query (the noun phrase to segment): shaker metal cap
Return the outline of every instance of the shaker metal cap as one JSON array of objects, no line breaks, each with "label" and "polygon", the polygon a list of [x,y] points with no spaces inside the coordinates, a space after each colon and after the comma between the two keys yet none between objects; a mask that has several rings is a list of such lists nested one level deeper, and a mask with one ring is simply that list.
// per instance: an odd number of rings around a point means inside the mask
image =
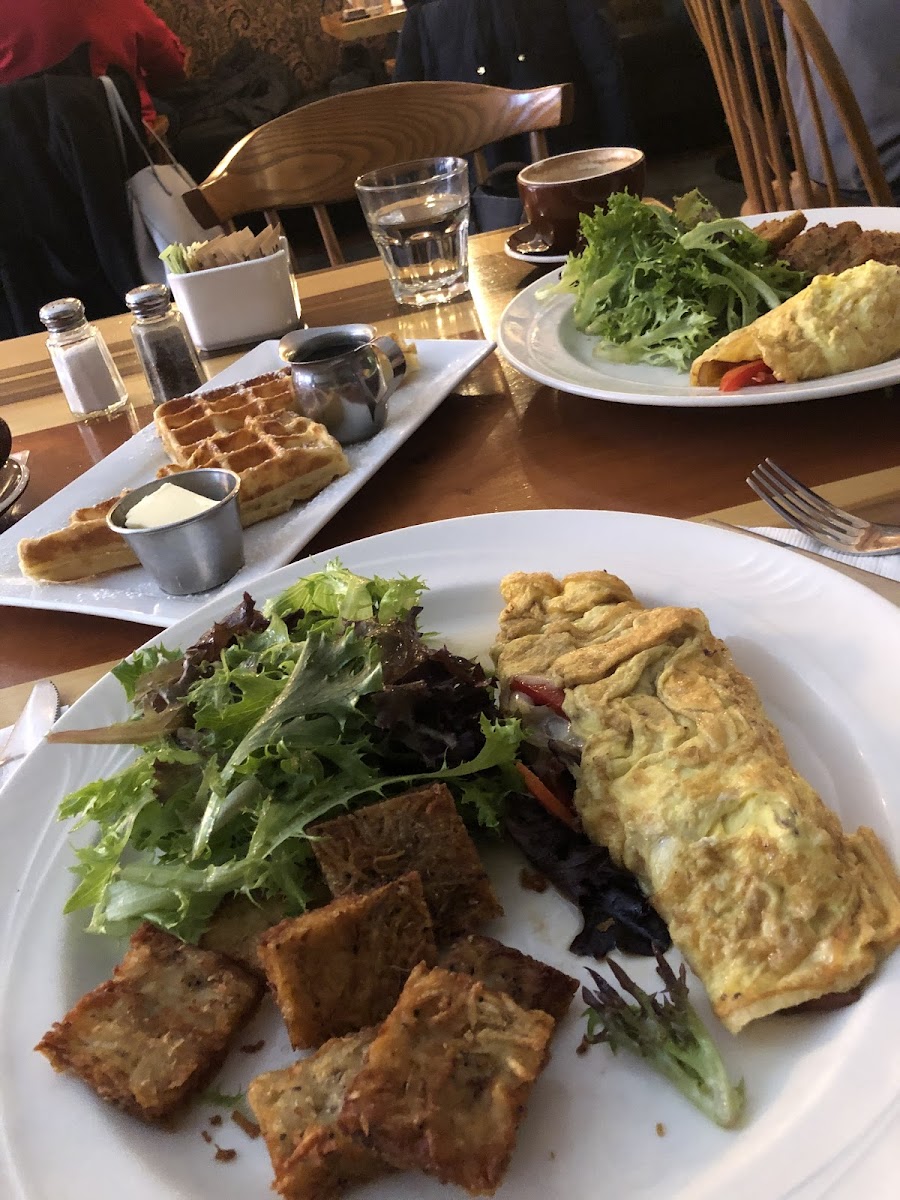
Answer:
[{"label": "shaker metal cap", "polygon": [[127,292],[125,300],[127,306],[136,317],[145,317],[161,315],[168,309],[170,302],[170,293],[168,287],[162,283],[149,283],[137,287]]},{"label": "shaker metal cap", "polygon": [[44,304],[39,311],[39,319],[51,333],[62,332],[76,327],[85,320],[85,313],[83,303],[75,297],[66,297]]}]

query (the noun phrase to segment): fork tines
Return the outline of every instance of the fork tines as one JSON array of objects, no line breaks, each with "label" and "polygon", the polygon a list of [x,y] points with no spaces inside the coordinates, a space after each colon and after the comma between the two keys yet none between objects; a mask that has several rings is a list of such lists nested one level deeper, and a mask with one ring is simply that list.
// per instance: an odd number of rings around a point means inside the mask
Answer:
[{"label": "fork tines", "polygon": [[745,482],[790,525],[828,545],[844,550],[853,548],[858,538],[869,527],[867,522],[835,506],[802,483],[770,458],[766,459],[751,472]]}]

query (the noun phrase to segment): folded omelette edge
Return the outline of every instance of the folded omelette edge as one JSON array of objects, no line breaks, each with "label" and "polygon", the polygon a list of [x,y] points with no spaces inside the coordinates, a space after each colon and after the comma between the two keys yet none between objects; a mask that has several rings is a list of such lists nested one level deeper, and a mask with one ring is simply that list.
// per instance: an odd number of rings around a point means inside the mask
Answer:
[{"label": "folded omelette edge", "polygon": [[880,364],[900,354],[900,267],[870,261],[837,274],[816,276],[808,286],[751,323],[725,336],[695,359],[690,370],[690,383],[699,386],[716,386],[731,367],[761,358],[779,381],[792,383],[827,377]]},{"label": "folded omelette edge", "polygon": [[765,712],[753,683],[737,669],[726,645],[714,637],[701,611],[674,607],[644,608],[622,580],[601,570],[565,576],[515,573],[500,584],[505,603],[493,656],[504,693],[513,676],[539,676],[565,690],[564,711],[584,744],[573,800],[588,835],[637,876],[669,928],[673,940],[705,987],[718,1018],[734,1033],[753,1020],[811,999],[855,988],[900,942],[900,877],[876,834],[863,826],[851,835],[791,763],[781,736]]}]

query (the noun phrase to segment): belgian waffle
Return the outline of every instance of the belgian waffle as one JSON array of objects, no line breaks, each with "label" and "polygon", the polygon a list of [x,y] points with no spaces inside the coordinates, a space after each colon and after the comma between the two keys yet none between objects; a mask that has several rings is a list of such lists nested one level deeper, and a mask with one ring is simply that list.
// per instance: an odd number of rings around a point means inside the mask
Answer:
[{"label": "belgian waffle", "polygon": [[74,510],[66,527],[38,538],[25,538],[18,542],[18,553],[21,570],[29,577],[50,582],[69,582],[135,565],[139,562],[127,542],[107,526],[106,517],[121,497],[116,496],[89,507]]},{"label": "belgian waffle", "polygon": [[[350,467],[338,442],[321,425],[293,412],[293,393],[288,375],[280,372],[256,378],[238,386],[172,400],[158,406],[153,419],[173,463],[156,472],[160,478],[198,467],[228,468],[241,476],[239,499],[242,523],[245,527],[288,511],[296,502],[312,497],[334,479],[347,473]],[[138,561],[125,540],[106,525],[106,515],[118,501],[118,496],[74,512],[64,528],[38,538],[21,539],[18,546],[20,566],[25,576],[49,582],[69,582],[136,565]]]},{"label": "belgian waffle", "polygon": [[240,427],[231,432],[219,432],[198,442],[187,459],[157,471],[158,477],[173,475],[185,470],[210,467],[230,469],[241,476],[239,497],[242,525],[247,526],[287,511],[297,502],[313,496],[334,479],[346,473],[350,467],[339,444],[322,425],[300,416],[283,412],[272,416],[247,416]]},{"label": "belgian waffle", "polygon": [[161,404],[154,410],[154,423],[166,452],[175,464],[186,465],[201,442],[218,434],[231,433],[241,429],[246,419],[270,416],[294,410],[296,402],[289,371],[285,370],[259,376],[237,385],[172,399]]}]

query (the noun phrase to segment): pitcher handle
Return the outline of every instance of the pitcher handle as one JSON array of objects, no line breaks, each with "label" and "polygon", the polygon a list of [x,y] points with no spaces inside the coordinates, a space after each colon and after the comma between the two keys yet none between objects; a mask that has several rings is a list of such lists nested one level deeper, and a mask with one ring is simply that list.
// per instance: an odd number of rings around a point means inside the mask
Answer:
[{"label": "pitcher handle", "polygon": [[393,384],[388,391],[393,391],[400,379],[405,375],[407,368],[407,361],[404,353],[400,346],[392,337],[385,335],[374,339],[372,344],[376,349],[381,351],[386,357],[391,369]]}]

